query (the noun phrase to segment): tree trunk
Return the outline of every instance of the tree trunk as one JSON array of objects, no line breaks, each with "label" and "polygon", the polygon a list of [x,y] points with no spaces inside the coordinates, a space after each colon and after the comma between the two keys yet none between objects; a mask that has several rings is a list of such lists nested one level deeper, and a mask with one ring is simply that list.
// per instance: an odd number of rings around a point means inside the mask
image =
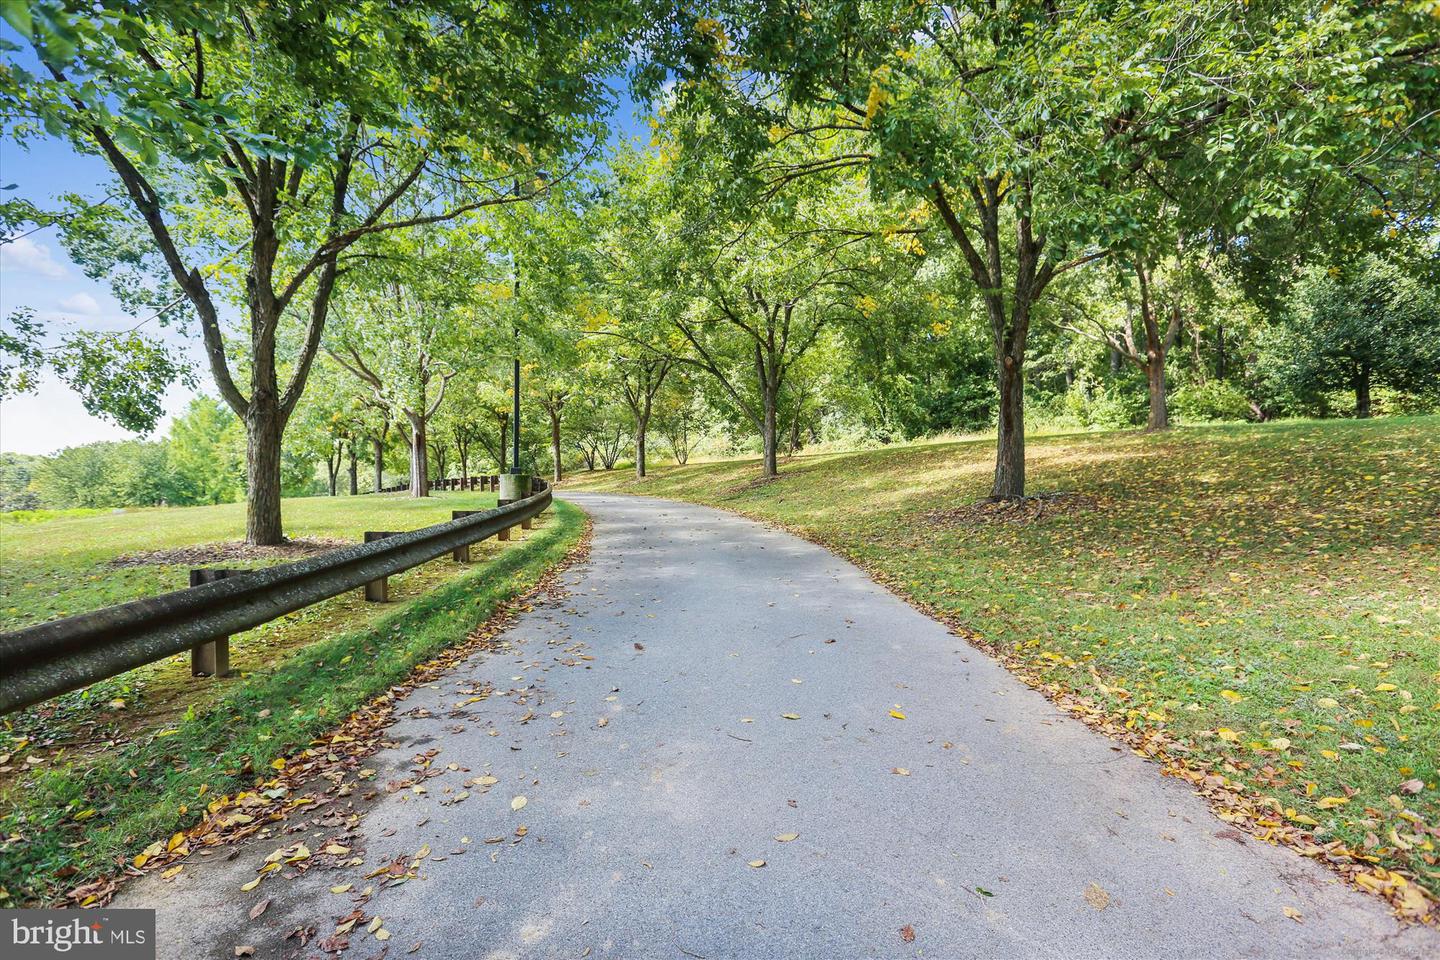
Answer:
[{"label": "tree trunk", "polygon": [[763,401],[764,407],[762,433],[764,457],[763,477],[772,478],[778,476],[777,439],[777,396],[766,384]]},{"label": "tree trunk", "polygon": [[1122,357],[1120,351],[1112,345],[1108,350],[1109,372],[1112,379],[1118,378],[1121,371],[1122,361]]},{"label": "tree trunk", "polygon": [[373,447],[374,492],[379,493],[383,486],[384,450],[383,441],[378,437],[372,439]]},{"label": "tree trunk", "polygon": [[411,415],[410,420],[412,428],[410,466],[411,470],[410,493],[413,498],[421,498],[429,496],[428,453],[426,433],[427,425],[424,419]]},{"label": "tree trunk", "polygon": [[1158,431],[1168,429],[1170,425],[1168,417],[1166,376],[1165,369],[1165,350],[1152,347],[1148,354],[1146,369],[1149,398],[1149,413],[1146,431]]},{"label": "tree trunk", "polygon": [[349,494],[352,496],[358,495],[358,456],[353,443],[349,446],[348,459],[349,485]]},{"label": "tree trunk", "polygon": [[273,398],[266,398],[257,391],[246,414],[247,450],[247,515],[246,538],[248,543],[255,545],[278,545],[285,542],[281,512],[281,471],[280,457],[283,426],[278,405]]},{"label": "tree trunk", "polygon": [[1368,367],[1363,365],[1357,369],[1354,379],[1354,388],[1356,396],[1356,417],[1361,418],[1371,418],[1371,374]]},{"label": "tree trunk", "polygon": [[1227,374],[1227,364],[1225,330],[1223,323],[1217,323],[1216,330],[1216,377],[1223,380]]},{"label": "tree trunk", "polygon": [[334,497],[338,495],[338,479],[339,473],[342,463],[340,456],[332,453],[327,459],[327,468],[329,496]]},{"label": "tree trunk", "polygon": [[635,446],[635,473],[638,480],[646,477],[646,437],[648,426],[648,415],[636,419]]},{"label": "tree trunk", "polygon": [[991,497],[998,499],[1016,499],[1024,496],[1025,482],[1025,445],[1023,416],[1024,380],[1022,364],[1012,357],[1006,355],[999,365],[997,383],[999,396],[997,444],[997,455]]},{"label": "tree trunk", "polygon": [[557,483],[562,480],[562,471],[561,422],[559,413],[551,410],[550,414],[551,428],[551,443],[553,463],[553,481]]}]

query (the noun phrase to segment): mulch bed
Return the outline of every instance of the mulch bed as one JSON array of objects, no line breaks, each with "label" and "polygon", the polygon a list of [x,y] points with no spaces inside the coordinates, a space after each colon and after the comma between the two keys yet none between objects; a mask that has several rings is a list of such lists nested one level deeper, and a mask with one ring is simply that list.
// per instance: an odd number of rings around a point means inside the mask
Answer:
[{"label": "mulch bed", "polygon": [[118,556],[109,562],[110,567],[126,567],[179,564],[210,564],[219,561],[250,560],[295,560],[352,545],[356,542],[332,538],[297,538],[280,545],[270,546],[256,546],[237,541],[192,545],[178,548],[143,551]]}]

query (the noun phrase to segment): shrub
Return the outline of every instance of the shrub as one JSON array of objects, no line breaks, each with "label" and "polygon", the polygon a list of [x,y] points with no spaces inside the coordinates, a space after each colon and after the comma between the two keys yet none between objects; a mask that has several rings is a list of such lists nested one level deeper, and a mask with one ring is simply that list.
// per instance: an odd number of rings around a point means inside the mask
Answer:
[{"label": "shrub", "polygon": [[1249,403],[1244,393],[1228,382],[1212,380],[1202,384],[1185,384],[1174,391],[1170,397],[1170,407],[1179,420],[1189,422],[1199,422],[1248,419],[1251,414]]}]

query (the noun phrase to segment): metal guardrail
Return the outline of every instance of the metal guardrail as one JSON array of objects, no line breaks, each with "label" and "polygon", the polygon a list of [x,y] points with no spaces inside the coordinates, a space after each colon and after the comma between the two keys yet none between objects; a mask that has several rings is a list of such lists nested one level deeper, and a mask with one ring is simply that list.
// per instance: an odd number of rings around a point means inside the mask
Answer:
[{"label": "metal guardrail", "polygon": [[552,490],[547,484],[530,497],[443,523],[332,551],[293,563],[241,572],[187,589],[125,603],[0,635],[0,714],[11,712],[161,659],[216,642],[299,609],[371,583],[510,530],[543,512],[552,502]]}]

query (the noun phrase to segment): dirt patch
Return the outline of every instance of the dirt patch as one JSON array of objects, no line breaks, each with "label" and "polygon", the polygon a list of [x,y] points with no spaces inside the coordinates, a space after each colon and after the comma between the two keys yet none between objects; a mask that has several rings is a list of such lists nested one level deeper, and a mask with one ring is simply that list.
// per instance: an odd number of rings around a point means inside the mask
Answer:
[{"label": "dirt patch", "polygon": [[778,474],[770,477],[762,476],[747,480],[739,484],[720,489],[718,493],[722,495],[740,494],[761,488],[780,481],[785,478],[785,475]]},{"label": "dirt patch", "polygon": [[1013,499],[985,500],[966,505],[924,512],[920,518],[932,525],[943,527],[973,526],[1006,523],[1033,523],[1055,517],[1086,512],[1098,508],[1100,504],[1096,498],[1083,494],[1067,492],[1058,492]]},{"label": "dirt patch", "polygon": [[270,546],[258,546],[236,541],[191,545],[178,548],[143,551],[118,556],[107,563],[111,568],[156,565],[184,564],[205,565],[223,561],[246,560],[295,560],[347,546],[354,545],[355,541],[348,541],[335,538],[298,538],[280,545]]}]

